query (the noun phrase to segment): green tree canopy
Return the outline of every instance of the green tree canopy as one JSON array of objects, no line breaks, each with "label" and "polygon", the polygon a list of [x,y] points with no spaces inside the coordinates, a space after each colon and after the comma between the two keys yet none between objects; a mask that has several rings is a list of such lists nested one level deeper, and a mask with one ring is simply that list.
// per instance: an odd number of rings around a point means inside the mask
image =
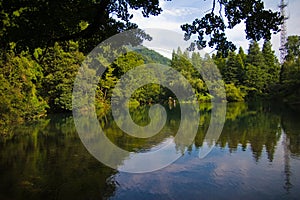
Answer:
[{"label": "green tree canopy", "polygon": [[24,49],[28,48],[33,49],[39,47],[46,47],[53,44],[58,41],[81,40],[81,47],[85,47],[90,50],[101,41],[115,34],[124,30],[138,27],[134,24],[130,23],[132,16],[129,12],[129,9],[141,10],[144,17],[148,17],[151,15],[158,15],[162,10],[159,6],[158,0],[117,0],[113,1],[109,0],[30,0],[26,1],[20,0],[4,0],[0,2],[0,43],[2,48],[7,47],[10,42],[16,42],[19,49]]},{"label": "green tree canopy", "polygon": [[285,45],[285,46],[287,53],[286,60],[289,61],[297,61],[297,59],[300,59],[300,36],[294,35],[288,37],[287,42]]},{"label": "green tree canopy", "polygon": [[266,81],[267,81],[269,86],[271,86],[278,83],[279,81],[280,67],[279,62],[276,56],[275,55],[275,51],[272,50],[272,46],[271,42],[266,40],[264,43],[262,50],[262,52],[265,62],[266,68],[266,72],[268,76]]},{"label": "green tree canopy", "polygon": [[293,103],[299,103],[300,101],[300,92],[299,88],[300,84],[300,36],[299,36],[293,35],[295,36],[289,36],[286,43],[285,47],[288,54],[287,53],[286,59],[282,66],[280,74],[280,78],[282,89],[282,95],[284,98],[284,100]]},{"label": "green tree canopy", "polygon": [[[144,17],[161,14],[162,10],[159,5],[159,0],[62,0],[4,0],[0,2],[0,40],[1,48],[7,48],[10,42],[15,42],[18,49],[22,49],[52,46],[55,42],[73,40],[80,41],[80,48],[88,52],[98,43],[115,34],[125,30],[138,27],[130,21],[133,17],[129,9],[141,10]],[[272,32],[277,33],[283,20],[279,13],[264,9],[264,3],[260,0],[251,0],[247,1],[237,0],[210,0],[213,2],[211,11],[201,18],[196,20],[191,24],[182,25],[182,29],[185,33],[185,39],[189,39],[195,33],[198,37],[197,41],[193,42],[191,47],[197,47],[202,48],[207,45],[205,35],[211,36],[207,43],[211,47],[215,47],[224,54],[229,50],[236,49],[232,42],[228,41],[225,34],[225,30],[233,28],[244,20],[246,28],[247,39],[260,40],[261,38],[270,39]],[[217,11],[217,4],[219,4],[220,10]],[[224,12],[225,18],[220,14]]]},{"label": "green tree canopy", "polygon": [[4,122],[17,122],[25,120],[29,120],[40,117],[46,114],[45,109],[48,105],[46,103],[37,92],[36,83],[40,81],[42,77],[41,68],[35,61],[31,59],[29,55],[24,51],[21,56],[16,56],[12,51],[4,55],[1,55],[0,64],[0,121],[0,125]]}]

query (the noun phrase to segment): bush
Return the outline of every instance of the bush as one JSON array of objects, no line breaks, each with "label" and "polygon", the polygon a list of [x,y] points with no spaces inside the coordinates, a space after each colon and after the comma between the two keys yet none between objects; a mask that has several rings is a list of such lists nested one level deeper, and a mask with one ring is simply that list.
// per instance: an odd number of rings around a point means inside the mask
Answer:
[{"label": "bush", "polygon": [[244,97],[246,96],[246,93],[242,91],[241,90],[241,89],[237,87],[232,83],[228,84],[225,84],[226,91],[226,95],[227,101],[232,102],[239,102],[244,101]]},{"label": "bush", "polygon": [[7,122],[17,122],[25,120],[30,120],[38,118],[46,114],[46,110],[47,105],[45,101],[38,95],[35,83],[41,80],[39,72],[41,67],[35,61],[31,59],[27,52],[24,52],[17,56],[11,51],[8,52],[2,53],[1,57],[2,57],[0,65],[0,103],[0,118],[2,121],[2,123]]}]

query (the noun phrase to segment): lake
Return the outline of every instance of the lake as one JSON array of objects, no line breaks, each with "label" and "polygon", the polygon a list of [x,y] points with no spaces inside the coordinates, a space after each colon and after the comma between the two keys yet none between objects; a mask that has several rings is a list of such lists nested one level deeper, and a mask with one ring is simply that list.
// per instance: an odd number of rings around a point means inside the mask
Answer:
[{"label": "lake", "polygon": [[[279,104],[258,103],[254,104],[238,103],[229,103],[227,107],[226,121],[222,132],[214,147],[206,157],[199,159],[199,152],[205,144],[204,138],[210,122],[211,104],[201,104],[200,113],[199,128],[195,138],[190,145],[184,146],[172,139],[176,135],[181,119],[179,106],[171,108],[166,107],[167,115],[167,122],[160,133],[150,138],[139,139],[126,134],[118,128],[111,114],[99,117],[100,124],[110,141],[129,152],[140,154],[158,149],[167,142],[173,142],[177,152],[181,157],[170,165],[156,171],[145,173],[128,173],[105,166],[90,154],[80,140],[71,115],[52,115],[47,118],[34,123],[8,127],[10,131],[4,136],[0,136],[0,199],[125,199],[272,199],[299,199],[300,195],[300,110]],[[142,125],[149,123],[148,106],[131,111],[131,116],[136,123]]]}]

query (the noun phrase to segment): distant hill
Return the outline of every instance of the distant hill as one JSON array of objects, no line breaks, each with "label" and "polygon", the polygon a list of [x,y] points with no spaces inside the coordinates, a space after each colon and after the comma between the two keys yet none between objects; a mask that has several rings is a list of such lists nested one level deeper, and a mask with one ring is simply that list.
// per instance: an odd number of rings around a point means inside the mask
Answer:
[{"label": "distant hill", "polygon": [[153,50],[146,48],[141,48],[143,49],[139,49],[133,50],[138,53],[144,57],[145,63],[152,63],[152,62],[161,64],[166,65],[170,65],[171,61],[171,60],[165,57],[159,53]]}]

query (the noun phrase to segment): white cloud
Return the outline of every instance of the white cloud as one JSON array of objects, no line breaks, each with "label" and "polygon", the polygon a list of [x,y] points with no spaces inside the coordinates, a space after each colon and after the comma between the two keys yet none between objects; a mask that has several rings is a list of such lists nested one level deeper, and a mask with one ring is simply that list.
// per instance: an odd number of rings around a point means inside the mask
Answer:
[{"label": "white cloud", "polygon": [[189,46],[190,42],[184,41],[182,36],[182,32],[181,34],[177,32],[169,30],[162,30],[161,28],[157,29],[156,28],[152,28],[150,29],[146,29],[146,33],[147,33],[153,38],[152,41],[145,41],[144,40],[143,45],[149,48],[159,52],[163,55],[169,58],[171,58],[171,57],[173,50],[176,50],[179,46],[181,49],[185,49]]},{"label": "white cloud", "polygon": [[183,7],[185,8],[177,8],[168,10],[164,10],[163,13],[163,14],[177,17],[192,15],[194,15],[198,14],[199,10],[200,9],[188,7]]}]

